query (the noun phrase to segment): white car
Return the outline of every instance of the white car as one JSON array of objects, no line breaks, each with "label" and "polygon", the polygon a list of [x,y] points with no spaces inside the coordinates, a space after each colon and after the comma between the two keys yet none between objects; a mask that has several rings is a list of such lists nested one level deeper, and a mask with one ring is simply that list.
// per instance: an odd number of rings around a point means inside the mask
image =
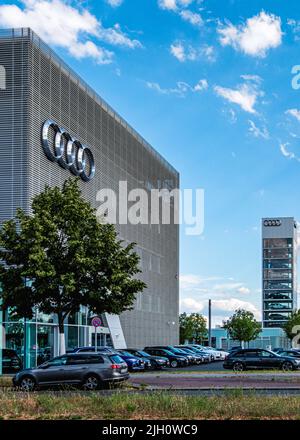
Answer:
[{"label": "white car", "polygon": [[204,346],[194,345],[197,349],[197,347],[200,348],[210,354],[213,358],[213,360],[225,360],[225,359],[229,353],[224,351],[218,350],[215,349],[215,348],[208,346]]}]

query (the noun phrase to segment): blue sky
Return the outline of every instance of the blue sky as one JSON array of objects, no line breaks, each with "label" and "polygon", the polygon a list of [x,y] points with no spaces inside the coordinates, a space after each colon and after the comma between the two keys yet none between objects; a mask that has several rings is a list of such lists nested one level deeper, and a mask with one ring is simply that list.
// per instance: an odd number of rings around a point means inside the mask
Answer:
[{"label": "blue sky", "polygon": [[253,310],[259,318],[261,295],[261,263],[260,218],[266,216],[293,216],[300,221],[300,205],[298,201],[300,166],[300,91],[292,88],[292,66],[300,64],[300,9],[297,0],[259,0],[103,0],[83,1],[37,0],[12,1],[0,0],[0,27],[30,26],[46,41],[106,100],[162,154],[180,171],[182,188],[203,188],[205,192],[205,229],[201,236],[187,236],[181,231],[181,296],[182,310],[206,312],[206,304],[209,297],[213,299],[214,323],[219,323],[239,306]]}]

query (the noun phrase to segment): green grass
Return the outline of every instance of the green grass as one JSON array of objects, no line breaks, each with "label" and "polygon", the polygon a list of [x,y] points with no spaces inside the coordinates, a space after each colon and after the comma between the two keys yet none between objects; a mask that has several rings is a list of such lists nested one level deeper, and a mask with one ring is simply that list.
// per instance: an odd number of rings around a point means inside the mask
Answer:
[{"label": "green grass", "polygon": [[240,390],[228,391],[223,396],[199,397],[169,394],[165,392],[159,392],[151,394],[131,394],[117,393],[110,396],[106,396],[96,393],[83,394],[77,393],[40,393],[25,394],[2,390],[0,394],[0,419],[7,419],[300,419],[300,397],[294,396],[257,396],[254,392],[249,395]]}]

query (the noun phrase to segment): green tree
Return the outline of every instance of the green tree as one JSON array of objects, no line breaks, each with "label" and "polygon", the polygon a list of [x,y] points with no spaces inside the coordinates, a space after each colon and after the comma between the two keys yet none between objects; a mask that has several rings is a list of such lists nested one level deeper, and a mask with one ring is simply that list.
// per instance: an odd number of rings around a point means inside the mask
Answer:
[{"label": "green tree", "polygon": [[180,340],[182,344],[187,340],[193,340],[196,342],[201,342],[207,336],[206,320],[201,314],[195,313],[188,315],[186,313],[182,313],[179,318],[180,332]]},{"label": "green tree", "polygon": [[1,301],[3,309],[13,307],[17,315],[31,319],[35,305],[41,312],[57,314],[60,334],[60,353],[65,353],[64,322],[68,315],[78,312],[81,305],[89,307],[91,311],[98,314],[106,312],[116,314],[132,309],[136,293],[140,292],[147,286],[135,276],[140,272],[138,267],[139,257],[134,251],[134,243],[125,246],[123,242],[119,240],[114,226],[99,221],[93,208],[81,195],[77,179],[70,178],[64,184],[62,189],[46,187],[43,192],[35,196],[32,202],[32,215],[27,215],[19,208],[15,218],[4,223],[0,232],[0,259],[4,263],[0,268],[0,281],[2,285]]},{"label": "green tree", "polygon": [[223,322],[223,328],[227,330],[231,338],[231,339],[239,341],[240,343],[244,342],[248,342],[257,338],[257,337],[261,331],[261,325],[255,318],[253,313],[249,311],[242,309],[238,309],[228,320]]},{"label": "green tree", "polygon": [[[292,312],[290,317],[287,321],[283,328],[288,338],[295,341],[295,345],[299,344],[299,340],[300,334],[299,335],[300,327],[300,309],[297,310]],[[299,326],[298,329],[295,327]]]}]

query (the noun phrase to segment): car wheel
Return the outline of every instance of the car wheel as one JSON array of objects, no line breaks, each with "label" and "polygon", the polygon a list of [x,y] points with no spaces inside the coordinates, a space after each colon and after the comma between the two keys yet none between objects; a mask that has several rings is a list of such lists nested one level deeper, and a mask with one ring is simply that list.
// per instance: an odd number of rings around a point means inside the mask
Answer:
[{"label": "car wheel", "polygon": [[287,361],[288,362],[284,362],[282,365],[282,370],[288,372],[288,371],[292,371],[293,370],[293,366],[291,362]]},{"label": "car wheel", "polygon": [[85,390],[92,391],[97,390],[100,384],[99,378],[97,376],[93,375],[90,375],[86,377],[83,383],[83,387]]},{"label": "car wheel", "polygon": [[33,392],[36,387],[36,382],[34,378],[30,376],[24,376],[20,382],[20,389],[25,392]]},{"label": "car wheel", "polygon": [[235,362],[233,366],[233,370],[236,372],[242,372],[244,370],[244,366],[243,363],[239,362]]},{"label": "car wheel", "polygon": [[179,363],[175,360],[173,360],[173,362],[172,360],[170,364],[172,368],[177,368],[178,364]]}]

